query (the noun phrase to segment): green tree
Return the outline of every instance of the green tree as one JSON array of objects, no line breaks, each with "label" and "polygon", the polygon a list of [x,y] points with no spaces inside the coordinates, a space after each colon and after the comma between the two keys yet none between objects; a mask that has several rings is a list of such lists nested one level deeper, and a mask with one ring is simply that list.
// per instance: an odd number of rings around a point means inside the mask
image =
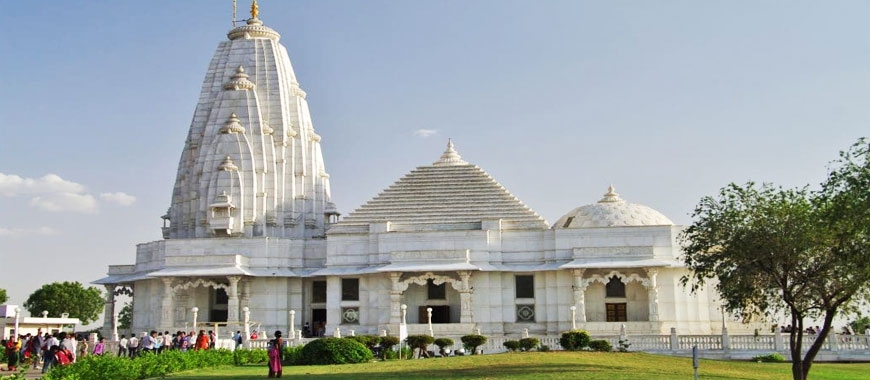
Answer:
[{"label": "green tree", "polygon": [[[770,315],[782,310],[791,317],[793,329],[789,338],[792,360],[792,375],[795,380],[805,380],[814,359],[831,330],[833,320],[837,314],[851,310],[851,304],[865,296],[870,279],[870,168],[870,146],[862,138],[832,164],[830,172],[820,191],[812,192],[806,189],[781,189],[768,184],[727,185],[716,197],[703,197],[693,214],[694,222],[680,236],[685,252],[683,259],[691,273],[681,279],[695,292],[708,282],[716,287],[726,310],[745,316]],[[821,333],[801,357],[804,318],[819,318],[824,320]]]},{"label": "green tree", "polygon": [[864,316],[859,316],[854,320],[849,323],[849,326],[852,330],[854,334],[865,334],[866,329],[870,328],[870,317]]},{"label": "green tree", "polygon": [[126,302],[125,304],[119,312],[118,317],[118,328],[123,330],[130,329],[132,325],[133,315],[133,305],[132,301],[130,302]]},{"label": "green tree", "polygon": [[8,299],[8,296],[6,290],[2,288],[0,288],[0,304],[4,304]]},{"label": "green tree", "polygon": [[100,290],[94,287],[85,288],[80,282],[57,282],[46,284],[31,294],[23,305],[32,315],[38,315],[43,311],[48,311],[50,316],[58,316],[62,313],[69,313],[70,317],[80,319],[84,325],[96,320],[103,310],[105,301]]}]

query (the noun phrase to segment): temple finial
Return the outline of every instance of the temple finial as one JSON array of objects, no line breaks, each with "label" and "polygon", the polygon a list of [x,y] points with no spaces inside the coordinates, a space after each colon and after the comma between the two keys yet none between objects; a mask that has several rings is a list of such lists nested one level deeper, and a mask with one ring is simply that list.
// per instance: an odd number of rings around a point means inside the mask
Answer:
[{"label": "temple finial", "polygon": [[253,19],[257,19],[259,14],[259,11],[258,4],[257,0],[253,0],[252,2],[251,9],[250,13]]}]

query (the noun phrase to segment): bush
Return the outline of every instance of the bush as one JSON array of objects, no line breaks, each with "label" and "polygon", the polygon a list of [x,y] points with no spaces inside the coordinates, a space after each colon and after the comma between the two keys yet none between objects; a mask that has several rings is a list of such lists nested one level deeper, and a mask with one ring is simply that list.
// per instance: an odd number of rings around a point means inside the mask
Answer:
[{"label": "bush", "polygon": [[248,364],[253,364],[266,363],[268,360],[268,354],[267,350],[261,349],[240,349],[233,351],[234,364],[238,366]]},{"label": "bush", "polygon": [[226,350],[220,349],[182,352],[178,351],[167,351],[158,355],[147,354],[131,359],[118,357],[114,355],[89,355],[80,359],[75,363],[67,366],[55,367],[42,378],[48,380],[110,379],[117,380],[133,380],[162,377],[172,373],[195,369],[227,365],[232,365],[235,361],[233,352]]},{"label": "bush", "polygon": [[763,355],[758,355],[752,358],[753,361],[760,362],[785,362],[785,358],[781,355],[777,353],[769,353],[771,354]]},{"label": "bush", "polygon": [[514,352],[518,350],[520,346],[520,342],[516,340],[508,340],[503,343],[503,346],[507,349],[512,352]]},{"label": "bush", "polygon": [[402,358],[407,360],[413,358],[413,350],[408,347],[402,347],[398,352],[393,350],[385,351],[385,359],[398,359]]},{"label": "bush", "polygon": [[371,351],[360,343],[354,340],[339,338],[321,338],[308,343],[302,348],[300,353],[301,359],[301,364],[308,365],[343,364],[348,364],[368,362],[373,359],[373,355]]},{"label": "bush", "polygon": [[609,341],[605,340],[593,340],[589,343],[589,347],[594,351],[608,352],[613,350],[612,344]]},{"label": "bush", "polygon": [[383,356],[384,360],[388,359],[389,353],[394,346],[401,344],[400,343],[400,339],[395,336],[385,336],[380,338],[380,344],[382,348]]},{"label": "bush", "polygon": [[455,343],[454,342],[453,340],[449,338],[439,338],[434,340],[434,344],[439,347],[439,351],[442,357],[443,356],[447,356],[445,349],[446,347],[451,346]]},{"label": "bush", "polygon": [[301,352],[304,346],[288,346],[283,348],[283,354],[282,365],[301,365]]},{"label": "bush", "polygon": [[345,338],[347,339],[354,340],[362,344],[368,348],[372,349],[380,343],[381,337],[373,335],[359,335],[357,336],[349,336]]},{"label": "bush", "polygon": [[571,351],[577,351],[589,346],[590,341],[590,337],[587,331],[581,330],[571,330],[565,332],[561,334],[560,340],[560,344],[564,350]]},{"label": "bush", "polygon": [[550,349],[549,345],[540,345],[538,349],[541,352],[550,352],[551,349]]},{"label": "bush", "polygon": [[487,337],[482,335],[471,334],[460,337],[463,344],[464,348],[472,354],[475,354],[477,350],[477,347],[484,345],[487,341]]},{"label": "bush", "polygon": [[419,350],[417,356],[418,358],[424,356],[429,357],[427,350],[427,346],[434,343],[434,338],[428,335],[410,335],[406,338],[406,342],[411,349],[415,349]]},{"label": "bush", "polygon": [[532,350],[532,349],[537,347],[540,343],[539,339],[537,338],[530,337],[528,338],[524,338],[519,340],[519,345],[522,350],[527,352]]}]

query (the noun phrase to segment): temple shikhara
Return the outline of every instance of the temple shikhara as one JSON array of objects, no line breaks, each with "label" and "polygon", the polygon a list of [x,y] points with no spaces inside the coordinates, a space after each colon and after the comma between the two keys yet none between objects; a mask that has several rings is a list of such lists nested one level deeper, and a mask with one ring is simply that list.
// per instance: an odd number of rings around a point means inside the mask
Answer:
[{"label": "temple shikhara", "polygon": [[627,202],[614,188],[601,183],[602,198],[571,210],[551,225],[479,167],[463,159],[453,142],[446,142],[446,150],[432,152],[432,162],[420,165],[344,218],[330,199],[330,182],[306,98],[278,33],[264,24],[255,10],[244,24],[230,30],[210,61],[179,163],[168,212],[163,216],[163,240],[138,244],[134,265],[110,265],[107,277],[94,282],[107,288],[106,329],[111,332],[117,294],[129,294],[134,298],[133,331],[185,329],[196,313],[199,322],[237,328],[248,310],[250,320],[266,331],[300,329],[304,323],[331,336],[336,328],[358,334],[397,334],[405,312],[409,334],[428,332],[429,308],[435,336],[454,337],[476,332],[492,336],[516,336],[525,330],[536,335],[556,335],[576,325],[595,334],[613,334],[623,328],[634,334],[667,334],[672,327],[682,334],[709,334],[719,332],[725,323],[712,290],[692,294],[678,282],[686,270],[679,259],[681,251],[675,239],[682,228],[652,208]]}]

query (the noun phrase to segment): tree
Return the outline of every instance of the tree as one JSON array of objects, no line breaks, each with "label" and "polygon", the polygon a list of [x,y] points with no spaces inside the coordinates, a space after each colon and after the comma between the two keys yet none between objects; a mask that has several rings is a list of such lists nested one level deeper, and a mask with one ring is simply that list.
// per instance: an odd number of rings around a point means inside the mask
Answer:
[{"label": "tree", "polygon": [[118,328],[124,330],[130,329],[132,325],[133,315],[133,305],[132,301],[130,302],[126,302],[125,304],[119,312],[118,317]]},{"label": "tree", "polygon": [[864,316],[859,316],[858,318],[850,322],[849,326],[854,334],[864,334],[867,329],[870,328],[870,317]]},{"label": "tree", "polygon": [[0,288],[0,304],[5,304],[8,299],[8,296],[6,290],[2,288]]},{"label": "tree", "polygon": [[80,282],[56,282],[44,285],[29,296],[23,306],[33,315],[38,315],[43,311],[48,311],[49,316],[58,316],[62,313],[68,313],[70,317],[80,319],[82,324],[86,325],[98,319],[99,315],[103,310],[105,301],[100,290],[94,287],[84,288]]},{"label": "tree", "polygon": [[[693,212],[694,223],[681,233],[680,239],[684,247],[683,261],[692,272],[682,278],[683,285],[691,283],[692,292],[700,289],[708,282],[714,284],[726,310],[743,316],[770,315],[782,310],[791,317],[793,329],[789,337],[793,379],[805,380],[814,359],[831,330],[833,318],[839,313],[850,310],[851,304],[865,296],[870,279],[870,160],[870,146],[862,138],[832,164],[830,174],[819,191],[812,192],[807,189],[782,189],[769,184],[758,186],[753,183],[742,185],[731,184],[720,190],[718,197],[704,197]],[[804,318],[824,317],[823,330],[801,358]]]}]

